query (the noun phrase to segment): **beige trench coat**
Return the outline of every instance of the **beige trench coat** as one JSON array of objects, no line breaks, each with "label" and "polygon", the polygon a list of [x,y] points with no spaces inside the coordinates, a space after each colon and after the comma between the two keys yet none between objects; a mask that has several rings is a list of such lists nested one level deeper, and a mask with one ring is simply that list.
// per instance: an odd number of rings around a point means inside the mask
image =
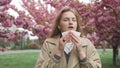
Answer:
[{"label": "beige trench coat", "polygon": [[44,43],[41,49],[40,56],[39,55],[38,60],[36,64],[35,68],[101,68],[101,62],[98,54],[94,46],[93,45],[88,39],[82,38],[82,45],[83,49],[86,53],[87,57],[87,61],[83,63],[79,62],[78,54],[77,53],[75,49],[77,48],[74,47],[70,55],[70,57],[67,65],[66,61],[65,54],[63,53],[61,58],[60,61],[55,61],[53,57],[55,51],[58,45],[59,39],[60,38],[48,38]]}]

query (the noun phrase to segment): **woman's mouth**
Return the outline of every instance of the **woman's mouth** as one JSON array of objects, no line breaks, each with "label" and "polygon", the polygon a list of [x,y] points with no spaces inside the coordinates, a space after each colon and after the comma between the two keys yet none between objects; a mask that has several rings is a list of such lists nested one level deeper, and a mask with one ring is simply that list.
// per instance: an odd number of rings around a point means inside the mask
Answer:
[{"label": "woman's mouth", "polygon": [[72,26],[67,27],[71,29],[75,27]]}]

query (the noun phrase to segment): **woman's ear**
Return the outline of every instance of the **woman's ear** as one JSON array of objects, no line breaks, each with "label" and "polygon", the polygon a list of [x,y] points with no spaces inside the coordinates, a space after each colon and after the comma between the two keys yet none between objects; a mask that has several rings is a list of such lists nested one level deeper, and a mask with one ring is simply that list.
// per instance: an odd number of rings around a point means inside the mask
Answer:
[{"label": "woman's ear", "polygon": [[60,30],[60,26],[58,26],[59,31]]}]

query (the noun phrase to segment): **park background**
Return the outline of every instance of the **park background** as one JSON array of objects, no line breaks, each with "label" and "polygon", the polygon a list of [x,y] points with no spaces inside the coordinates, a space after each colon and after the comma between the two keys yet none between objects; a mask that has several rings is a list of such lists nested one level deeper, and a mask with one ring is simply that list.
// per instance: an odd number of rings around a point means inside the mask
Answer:
[{"label": "park background", "polygon": [[0,0],[0,68],[34,68],[34,66],[39,55],[40,49],[44,41],[49,34],[51,29],[51,27],[56,16],[58,11],[63,7],[66,6],[70,6],[76,8],[83,20],[82,28],[86,37],[91,40],[97,49],[101,58],[103,68],[118,68],[120,67],[119,54],[120,34],[120,0],[110,0],[112,1],[106,0],[58,0]]}]

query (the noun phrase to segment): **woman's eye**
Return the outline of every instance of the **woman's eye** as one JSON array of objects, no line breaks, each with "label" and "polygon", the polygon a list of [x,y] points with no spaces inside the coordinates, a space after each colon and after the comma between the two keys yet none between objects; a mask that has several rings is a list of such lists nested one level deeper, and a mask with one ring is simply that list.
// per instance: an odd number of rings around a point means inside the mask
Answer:
[{"label": "woman's eye", "polygon": [[65,21],[69,21],[66,19],[62,20]]},{"label": "woman's eye", "polygon": [[76,19],[73,19],[74,22],[76,22]]}]

